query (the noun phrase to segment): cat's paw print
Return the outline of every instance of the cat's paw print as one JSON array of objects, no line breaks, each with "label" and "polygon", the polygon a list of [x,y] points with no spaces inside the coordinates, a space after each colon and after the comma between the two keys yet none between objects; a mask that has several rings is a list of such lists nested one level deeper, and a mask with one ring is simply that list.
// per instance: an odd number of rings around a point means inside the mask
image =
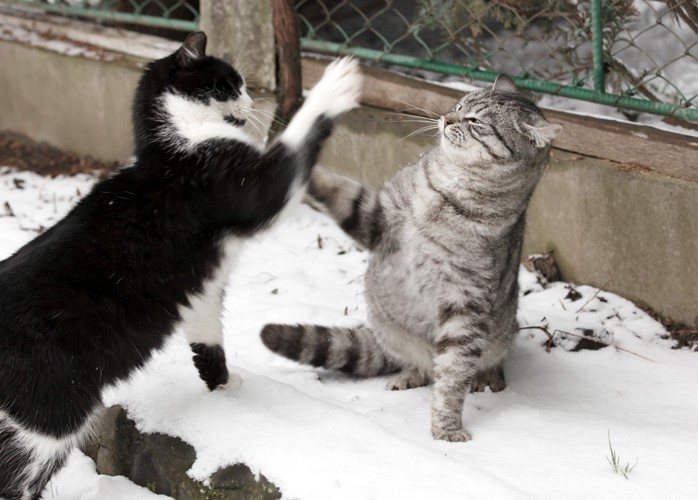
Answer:
[{"label": "cat's paw print", "polygon": [[331,118],[358,106],[363,80],[357,60],[349,57],[345,57],[336,60],[327,66],[321,79],[311,91],[308,99],[313,100],[315,105],[322,109],[324,114]]}]

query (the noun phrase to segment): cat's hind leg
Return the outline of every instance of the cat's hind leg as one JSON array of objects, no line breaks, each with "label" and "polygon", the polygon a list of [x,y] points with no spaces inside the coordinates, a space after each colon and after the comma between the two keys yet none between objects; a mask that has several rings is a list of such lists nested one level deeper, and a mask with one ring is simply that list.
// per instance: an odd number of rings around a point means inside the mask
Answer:
[{"label": "cat's hind leg", "polygon": [[32,464],[31,451],[21,445],[18,430],[11,427],[0,413],[0,499],[14,500],[27,499],[31,498],[27,481],[28,472]]},{"label": "cat's hind leg", "polygon": [[506,385],[504,375],[503,368],[501,363],[496,365],[480,369],[475,376],[470,386],[470,392],[484,392],[487,386],[490,388],[492,392],[499,392],[505,389]]},{"label": "cat's hind leg", "polygon": [[32,430],[0,410],[0,500],[33,500],[42,498],[42,492],[56,472],[63,467],[71,451],[82,443],[92,433],[100,415],[100,410],[92,410],[78,430],[56,437]]},{"label": "cat's hind leg", "polygon": [[[483,392],[487,386],[493,392],[500,392],[506,388],[503,366],[503,362],[511,347],[511,341],[514,337],[514,332],[510,335],[501,335],[490,341],[482,353],[480,366],[477,373],[473,379],[470,386],[470,392]],[[518,326],[513,320],[512,324],[503,327],[512,332],[518,331]]]},{"label": "cat's hind leg", "polygon": [[411,367],[409,368],[405,368],[389,380],[386,386],[387,389],[392,391],[409,389],[421,387],[428,385],[431,381],[430,376],[422,371],[415,367]]}]

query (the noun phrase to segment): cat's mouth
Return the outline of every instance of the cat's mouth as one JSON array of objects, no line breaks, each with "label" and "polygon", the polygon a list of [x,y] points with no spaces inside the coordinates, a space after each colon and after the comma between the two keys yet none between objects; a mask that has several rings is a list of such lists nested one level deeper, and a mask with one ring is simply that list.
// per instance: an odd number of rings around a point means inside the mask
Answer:
[{"label": "cat's mouth", "polygon": [[442,135],[448,143],[452,146],[456,148],[461,148],[465,145],[466,141],[466,135],[463,130],[458,127],[453,127],[446,128],[442,131]]},{"label": "cat's mouth", "polygon": [[237,118],[233,115],[226,115],[225,117],[224,115],[224,120],[228,123],[237,127],[242,127],[246,124],[246,120]]}]

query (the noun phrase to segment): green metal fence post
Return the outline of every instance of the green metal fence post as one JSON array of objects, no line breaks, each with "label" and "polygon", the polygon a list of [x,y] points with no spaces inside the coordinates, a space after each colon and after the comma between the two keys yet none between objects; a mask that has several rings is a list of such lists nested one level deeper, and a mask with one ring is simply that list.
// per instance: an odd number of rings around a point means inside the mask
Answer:
[{"label": "green metal fence post", "polygon": [[591,27],[592,35],[593,57],[594,89],[598,92],[605,92],[604,63],[602,13],[602,0],[591,0]]},{"label": "green metal fence post", "polygon": [[[535,36],[526,38],[519,30],[521,22],[542,22],[538,15],[526,14],[506,27],[501,35],[486,30],[488,45],[477,45],[478,53],[471,58],[467,44],[460,46],[468,27],[477,26],[480,33],[486,19],[510,18],[517,9],[503,8],[499,2],[485,2],[487,9],[473,11],[462,2],[432,1],[434,5],[461,5],[471,18],[462,26],[440,22],[443,13],[416,10],[414,20],[399,5],[411,3],[388,0],[330,2],[326,0],[288,0],[294,2],[306,37],[301,38],[302,49],[333,54],[351,54],[367,60],[456,76],[466,75],[476,80],[493,81],[497,73],[489,62],[496,55],[509,52],[509,42],[518,38],[525,45],[528,41],[549,42],[541,39],[538,27],[534,29]],[[521,88],[613,106],[698,122],[698,96],[692,88],[679,88],[678,81],[671,81],[679,57],[686,57],[689,64],[698,62],[695,43],[674,33],[684,43],[685,53],[660,63],[645,54],[652,66],[625,67],[622,59],[636,51],[644,52],[643,45],[651,42],[645,34],[650,26],[633,35],[628,20],[634,9],[625,9],[626,2],[589,0],[570,4],[556,12],[563,15],[554,25],[570,46],[550,47],[553,51],[563,47],[572,51],[573,60],[555,59],[543,73],[519,60],[520,72],[514,79]],[[247,58],[255,62],[255,79],[259,86],[268,89],[275,87],[275,70],[274,33],[271,22],[271,0],[252,2],[245,0],[200,0],[200,15],[193,0],[128,0],[103,0],[97,3],[53,0],[0,0],[0,6],[13,5],[61,15],[86,17],[113,22],[191,31],[201,28],[210,31],[209,50],[219,56],[234,61],[244,47]],[[657,25],[666,30],[672,18],[671,10],[659,12],[654,10]],[[406,33],[400,35],[388,21],[391,12],[398,25],[405,24]],[[172,18],[179,8],[186,9],[185,19]],[[450,49],[467,56],[464,61],[449,54]],[[371,4],[371,12],[363,13],[359,4]],[[443,42],[430,32],[440,32],[449,40]],[[582,15],[576,4],[582,4],[588,17]],[[443,62],[437,58],[442,51],[448,57]],[[566,71],[571,75],[571,82],[564,84]],[[427,43],[429,32],[435,47]],[[147,8],[160,6],[162,13]],[[591,64],[587,61],[591,42]],[[643,43],[635,43],[641,35]],[[312,12],[310,18],[301,14]]]}]

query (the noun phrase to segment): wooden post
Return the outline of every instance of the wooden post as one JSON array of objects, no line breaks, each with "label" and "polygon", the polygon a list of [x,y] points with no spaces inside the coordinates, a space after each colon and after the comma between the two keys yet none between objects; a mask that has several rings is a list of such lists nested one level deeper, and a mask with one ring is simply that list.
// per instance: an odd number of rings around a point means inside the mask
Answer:
[{"label": "wooden post", "polygon": [[250,77],[251,83],[258,90],[274,90],[276,86],[274,56],[274,30],[272,25],[271,0],[200,0],[200,28],[208,34],[207,52],[227,61],[243,72],[243,76]]},{"label": "wooden post", "polygon": [[278,96],[279,100],[275,114],[275,120],[270,127],[270,135],[276,135],[288,122],[300,105],[302,94],[301,61],[300,54],[300,33],[298,21],[293,5],[293,0],[272,0],[272,22],[276,39]]}]

